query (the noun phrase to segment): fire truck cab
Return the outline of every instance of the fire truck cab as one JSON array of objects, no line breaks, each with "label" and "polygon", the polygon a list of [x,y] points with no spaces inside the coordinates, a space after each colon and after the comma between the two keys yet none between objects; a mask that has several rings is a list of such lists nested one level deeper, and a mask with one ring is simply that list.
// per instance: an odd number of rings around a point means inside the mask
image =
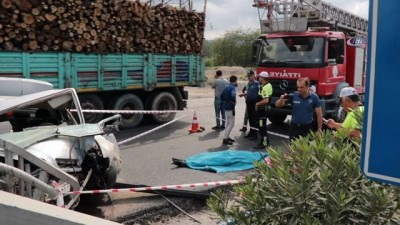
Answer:
[{"label": "fire truck cab", "polygon": [[[256,0],[253,6],[267,11],[267,20],[260,19],[263,34],[253,42],[253,59],[257,65],[257,72],[266,71],[270,74],[270,82],[273,88],[273,95],[271,99],[272,106],[268,119],[273,123],[282,123],[291,112],[291,105],[280,108],[273,107],[275,103],[284,92],[288,94],[297,90],[296,81],[302,77],[307,77],[316,88],[316,92],[321,100],[324,118],[336,118],[339,106],[338,96],[342,88],[349,86],[355,87],[360,93],[364,93],[365,79],[365,40],[358,36],[350,36],[357,31],[362,31],[362,29],[350,28],[345,29],[339,28],[338,23],[334,24],[324,18],[316,18],[309,15],[327,15],[328,11],[322,1],[312,1],[307,9],[306,0],[295,3],[291,1],[270,1],[262,1],[262,3]],[[285,12],[283,17],[279,18],[279,12]],[[329,25],[321,27],[311,27],[315,25]],[[275,17],[273,12],[278,13]]]}]

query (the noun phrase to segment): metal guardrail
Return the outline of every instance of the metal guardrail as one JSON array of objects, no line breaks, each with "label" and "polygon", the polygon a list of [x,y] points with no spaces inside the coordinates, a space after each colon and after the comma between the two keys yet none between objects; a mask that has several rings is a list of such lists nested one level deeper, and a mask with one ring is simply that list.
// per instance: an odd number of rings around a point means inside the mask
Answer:
[{"label": "metal guardrail", "polygon": [[[43,200],[45,196],[52,200],[56,200],[57,196],[57,190],[49,184],[49,179],[50,175],[54,177],[60,181],[64,181],[70,185],[72,190],[80,190],[80,186],[76,178],[58,168],[51,165],[42,159],[38,158],[34,155],[11,143],[0,139],[0,147],[4,152],[4,163],[0,163],[0,172],[5,175],[5,191],[37,200]],[[37,168],[39,172],[37,177],[31,175],[33,166]],[[78,196],[71,196],[68,206],[72,206],[71,201],[76,201]],[[14,158],[16,154],[18,158],[16,162]]]}]

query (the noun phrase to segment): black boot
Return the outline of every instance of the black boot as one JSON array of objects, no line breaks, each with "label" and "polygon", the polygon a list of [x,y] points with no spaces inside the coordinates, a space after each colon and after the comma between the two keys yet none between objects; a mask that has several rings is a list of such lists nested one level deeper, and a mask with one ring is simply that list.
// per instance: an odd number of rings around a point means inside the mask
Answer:
[{"label": "black boot", "polygon": [[263,137],[262,136],[261,141],[258,145],[253,148],[257,149],[264,149],[268,147],[269,145],[269,139],[267,137]]},{"label": "black boot", "polygon": [[172,158],[173,164],[174,164],[180,167],[187,167],[186,161],[181,159]]},{"label": "black boot", "polygon": [[223,139],[223,144],[226,145],[231,145],[234,143],[228,139]]}]

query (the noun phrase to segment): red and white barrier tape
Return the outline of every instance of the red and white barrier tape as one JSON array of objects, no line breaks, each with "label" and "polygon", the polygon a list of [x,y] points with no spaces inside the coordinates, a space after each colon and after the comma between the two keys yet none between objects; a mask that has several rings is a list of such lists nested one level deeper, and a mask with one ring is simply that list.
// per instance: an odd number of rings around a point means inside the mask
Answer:
[{"label": "red and white barrier tape", "polygon": [[[82,110],[82,112],[87,113],[99,113],[120,114],[155,114],[172,113],[193,112],[202,115],[208,116],[212,116],[213,115],[202,113],[200,113],[195,110],[90,110],[84,109],[86,110]],[[289,139],[289,136],[269,131],[268,130],[268,134],[269,134],[287,139]],[[258,128],[252,127],[249,128],[258,131]],[[142,134],[141,136],[137,136],[132,139],[133,140],[143,136]],[[77,111],[73,109],[72,109],[71,111]],[[219,118],[223,121],[225,119]]]},{"label": "red and white barrier tape", "polygon": [[125,192],[131,192],[152,191],[160,190],[177,189],[191,189],[201,187],[213,187],[231,185],[237,184],[244,183],[244,180],[230,180],[226,181],[218,181],[214,182],[198,183],[189,184],[171,185],[158,186],[148,187],[133,188],[115,189],[95,190],[79,191],[65,192],[62,194],[67,195],[92,194],[110,193]]},{"label": "red and white barrier tape", "polygon": [[187,114],[184,115],[171,121],[157,127],[145,132],[135,136],[122,141],[118,142],[118,145],[121,145],[131,141],[139,138],[155,131],[160,129],[185,117],[189,115]]},{"label": "red and white barrier tape", "polygon": [[[272,135],[287,139],[289,139],[289,136],[288,135],[280,134],[275,132],[267,131],[267,133]],[[259,128],[253,127],[248,128],[251,129],[252,129],[258,132]],[[198,114],[203,115],[208,115],[209,117],[209,114],[206,114],[197,112]],[[214,117],[220,119],[223,121],[226,121],[222,118]],[[236,123],[235,126],[237,125]]]},{"label": "red and white barrier tape", "polygon": [[[195,112],[195,110],[95,110],[83,109],[82,112],[85,113],[99,113],[118,114],[155,114],[174,113],[182,113]],[[73,112],[76,112],[76,109],[72,109],[69,111]]]},{"label": "red and white barrier tape", "polygon": [[54,187],[57,191],[56,205],[59,207],[65,208],[64,199],[64,198],[60,185],[59,186],[58,182],[54,181],[52,183]]}]

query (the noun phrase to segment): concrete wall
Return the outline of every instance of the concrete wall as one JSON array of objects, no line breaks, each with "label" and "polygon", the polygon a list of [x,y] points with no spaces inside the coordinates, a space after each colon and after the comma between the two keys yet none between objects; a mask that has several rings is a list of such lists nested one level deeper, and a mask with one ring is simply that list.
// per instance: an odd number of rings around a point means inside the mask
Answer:
[{"label": "concrete wall", "polygon": [[37,224],[44,225],[76,225],[80,224],[91,225],[115,225],[120,224],[102,219],[55,206],[20,196],[1,191],[0,192],[0,224],[21,225],[33,225]]}]

